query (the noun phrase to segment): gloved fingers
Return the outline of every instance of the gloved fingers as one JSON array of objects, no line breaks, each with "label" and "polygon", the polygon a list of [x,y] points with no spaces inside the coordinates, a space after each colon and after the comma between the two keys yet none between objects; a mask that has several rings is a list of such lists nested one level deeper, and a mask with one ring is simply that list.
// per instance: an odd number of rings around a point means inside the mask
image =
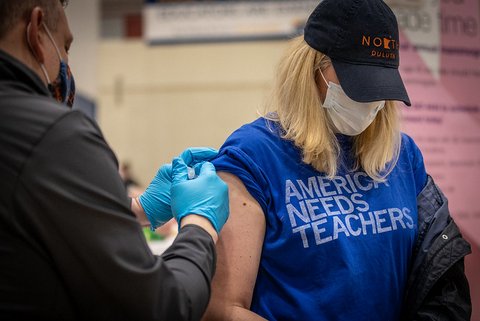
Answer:
[{"label": "gloved fingers", "polygon": [[197,177],[200,173],[201,168],[204,163],[205,162],[200,162],[196,164],[193,167],[193,169],[195,170],[195,174]]},{"label": "gloved fingers", "polygon": [[187,166],[181,157],[177,157],[173,159],[172,166],[172,184],[177,184],[183,181],[189,180],[188,179],[188,168]]},{"label": "gloved fingers", "polygon": [[205,176],[216,175],[216,170],[213,164],[209,162],[204,162],[201,167],[198,176]]},{"label": "gloved fingers", "polygon": [[187,166],[192,166],[200,162],[207,161],[211,160],[217,156],[218,152],[218,150],[212,148],[204,147],[194,147],[184,150],[180,156],[183,160]]},{"label": "gloved fingers", "polygon": [[165,164],[161,166],[157,174],[158,175],[163,176],[161,177],[166,177],[170,182],[172,178],[172,165],[170,164]]}]

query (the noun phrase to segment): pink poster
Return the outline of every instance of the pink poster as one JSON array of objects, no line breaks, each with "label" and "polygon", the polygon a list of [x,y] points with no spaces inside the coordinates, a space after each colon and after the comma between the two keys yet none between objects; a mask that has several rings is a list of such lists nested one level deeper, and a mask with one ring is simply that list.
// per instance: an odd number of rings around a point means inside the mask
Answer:
[{"label": "pink poster", "polygon": [[412,108],[403,107],[403,130],[413,137],[422,150],[428,171],[446,194],[452,215],[464,233],[480,247],[480,189],[478,183],[480,179],[480,6],[478,0],[412,0],[391,2],[397,16],[402,33],[401,38],[401,72],[412,102]]}]

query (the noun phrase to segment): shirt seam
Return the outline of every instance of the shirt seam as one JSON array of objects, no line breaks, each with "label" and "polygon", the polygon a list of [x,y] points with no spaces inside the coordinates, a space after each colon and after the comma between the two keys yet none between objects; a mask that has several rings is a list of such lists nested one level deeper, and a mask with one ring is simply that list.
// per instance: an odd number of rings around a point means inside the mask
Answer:
[{"label": "shirt seam", "polygon": [[10,202],[10,204],[13,206],[16,193],[22,179],[25,169],[31,160],[34,154],[35,150],[50,132],[62,121],[66,118],[72,115],[83,115],[78,111],[72,111],[64,114],[57,118],[55,121],[48,125],[44,131],[35,143],[33,143],[25,159],[18,172],[17,180],[16,178]]}]

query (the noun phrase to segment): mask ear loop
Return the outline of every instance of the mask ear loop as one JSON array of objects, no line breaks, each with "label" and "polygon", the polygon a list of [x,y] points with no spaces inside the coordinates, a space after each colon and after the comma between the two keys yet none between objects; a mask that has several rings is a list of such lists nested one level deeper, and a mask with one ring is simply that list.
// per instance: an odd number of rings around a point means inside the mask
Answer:
[{"label": "mask ear loop", "polygon": [[61,54],[48,28],[45,23],[42,23],[42,24],[46,31],[48,36],[55,48],[58,56],[61,62],[62,61],[63,61]]},{"label": "mask ear loop", "polygon": [[329,88],[331,87],[329,83],[328,83],[321,70],[320,68],[319,71],[321,75],[321,76],[323,79],[327,87]]},{"label": "mask ear loop", "polygon": [[45,67],[44,64],[39,62],[37,57],[33,51],[32,46],[30,40],[30,32],[31,22],[30,22],[27,27],[27,42],[33,55],[34,55],[43,73],[47,82],[47,84],[50,84],[51,82]]}]

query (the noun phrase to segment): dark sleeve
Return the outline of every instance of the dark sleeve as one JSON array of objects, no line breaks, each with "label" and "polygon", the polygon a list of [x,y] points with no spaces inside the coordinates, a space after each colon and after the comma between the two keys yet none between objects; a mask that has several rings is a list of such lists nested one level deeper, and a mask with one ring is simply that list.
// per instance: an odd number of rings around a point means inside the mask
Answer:
[{"label": "dark sleeve", "polygon": [[427,296],[425,300],[417,312],[413,320],[418,321],[470,321],[472,309],[468,282],[464,270],[464,258],[454,264],[437,282]]},{"label": "dark sleeve", "polygon": [[15,194],[15,204],[19,213],[19,222],[28,228],[28,232],[35,241],[47,254],[76,307],[80,319],[95,320],[198,320],[206,308],[210,294],[210,282],[214,272],[215,258],[214,242],[207,232],[197,226],[188,226],[182,229],[170,249],[161,257],[154,256],[149,249],[140,227],[131,211],[125,189],[118,172],[116,158],[106,143],[96,125],[79,112],[73,112],[65,115],[52,126],[36,146],[22,172]]}]

